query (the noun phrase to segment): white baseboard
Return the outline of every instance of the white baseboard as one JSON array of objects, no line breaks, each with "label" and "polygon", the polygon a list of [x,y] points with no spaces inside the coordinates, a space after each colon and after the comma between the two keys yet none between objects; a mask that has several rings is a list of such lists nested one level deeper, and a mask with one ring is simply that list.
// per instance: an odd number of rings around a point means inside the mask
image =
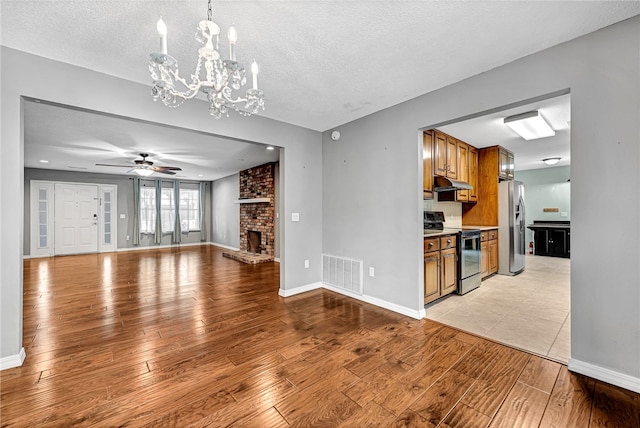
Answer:
[{"label": "white baseboard", "polygon": [[375,297],[353,293],[322,282],[322,287],[337,293],[345,295],[364,302],[396,312],[415,319],[422,319],[425,315],[425,311],[415,310],[386,301]]},{"label": "white baseboard", "polygon": [[18,367],[22,365],[26,357],[26,353],[24,348],[21,348],[19,354],[11,355],[6,357],[0,358],[0,370],[3,370]]},{"label": "white baseboard", "polygon": [[322,288],[322,283],[318,282],[313,283],[293,288],[294,289],[283,289],[281,287],[278,294],[282,297],[288,297],[299,294],[317,289]]},{"label": "white baseboard", "polygon": [[121,248],[114,251],[118,252],[139,251],[160,249],[171,248],[177,248],[186,247],[207,245],[207,242],[199,242],[197,243],[186,243],[158,245]]},{"label": "white baseboard", "polygon": [[377,306],[396,312],[415,319],[420,319],[424,318],[426,314],[424,309],[420,310],[413,310],[409,308],[391,303],[375,297],[353,293],[321,282],[317,282],[286,290],[280,289],[278,294],[282,297],[288,297],[317,289],[322,288]]},{"label": "white baseboard", "polygon": [[210,245],[222,248],[234,251],[239,251],[239,248],[230,246],[227,245],[214,242],[209,242]]},{"label": "white baseboard", "polygon": [[604,382],[638,393],[640,393],[640,378],[638,378],[609,369],[575,359],[570,359],[568,363],[568,369],[573,372],[579,373]]}]

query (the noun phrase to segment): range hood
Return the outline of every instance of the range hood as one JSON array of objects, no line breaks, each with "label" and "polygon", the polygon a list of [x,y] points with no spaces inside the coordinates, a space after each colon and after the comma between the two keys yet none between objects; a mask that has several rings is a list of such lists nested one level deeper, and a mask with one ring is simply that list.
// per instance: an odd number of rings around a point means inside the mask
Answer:
[{"label": "range hood", "polygon": [[434,192],[441,192],[461,190],[471,190],[472,186],[466,182],[455,180],[441,176],[434,176]]}]

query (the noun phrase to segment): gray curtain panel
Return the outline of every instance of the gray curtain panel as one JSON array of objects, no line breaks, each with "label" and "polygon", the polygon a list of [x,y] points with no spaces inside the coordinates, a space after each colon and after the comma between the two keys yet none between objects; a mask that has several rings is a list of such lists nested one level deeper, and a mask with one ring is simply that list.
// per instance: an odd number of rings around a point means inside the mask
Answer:
[{"label": "gray curtain panel", "polygon": [[204,182],[200,182],[199,187],[199,198],[200,196],[199,213],[200,228],[201,238],[201,242],[207,241],[207,235],[205,217],[205,199],[206,201],[205,195],[206,187]]},{"label": "gray curtain panel", "polygon": [[133,178],[133,187],[134,185],[133,193],[134,197],[133,204],[133,245],[140,245],[140,194],[141,182],[140,178],[136,177],[137,178]]},{"label": "gray curtain panel", "polygon": [[162,235],[161,212],[162,187],[162,181],[159,179],[155,180],[156,196],[156,223],[154,239],[155,244],[161,244],[162,240]]},{"label": "gray curtain panel", "polygon": [[178,180],[174,180],[173,185],[174,207],[175,212],[174,220],[173,243],[181,243],[181,230],[180,207],[180,184]]}]

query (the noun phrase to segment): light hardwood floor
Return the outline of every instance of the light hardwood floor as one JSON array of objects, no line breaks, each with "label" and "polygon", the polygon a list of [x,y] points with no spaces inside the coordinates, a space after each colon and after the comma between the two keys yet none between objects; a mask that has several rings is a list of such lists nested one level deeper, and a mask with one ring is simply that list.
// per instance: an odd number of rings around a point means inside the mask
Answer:
[{"label": "light hardwood floor", "polygon": [[28,356],[22,367],[0,372],[1,401],[0,418],[2,427],[93,426],[244,426],[267,427],[292,426],[366,427],[373,426],[510,427],[640,427],[640,395],[569,372],[561,364],[489,341],[430,320],[414,320],[322,289],[285,299],[278,297],[278,264],[247,265],[222,257],[220,250],[210,246],[171,249],[34,259],[24,261],[24,345]]}]

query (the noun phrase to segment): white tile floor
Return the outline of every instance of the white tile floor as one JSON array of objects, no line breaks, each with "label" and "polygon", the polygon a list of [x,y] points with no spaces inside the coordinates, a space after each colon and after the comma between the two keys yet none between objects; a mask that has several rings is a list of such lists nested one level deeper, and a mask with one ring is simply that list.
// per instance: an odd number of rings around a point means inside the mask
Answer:
[{"label": "white tile floor", "polygon": [[462,296],[453,294],[427,305],[426,311],[427,318],[518,348],[567,364],[570,357],[570,259],[535,256],[527,256],[525,271],[517,276],[496,275],[482,282],[481,287]]}]

